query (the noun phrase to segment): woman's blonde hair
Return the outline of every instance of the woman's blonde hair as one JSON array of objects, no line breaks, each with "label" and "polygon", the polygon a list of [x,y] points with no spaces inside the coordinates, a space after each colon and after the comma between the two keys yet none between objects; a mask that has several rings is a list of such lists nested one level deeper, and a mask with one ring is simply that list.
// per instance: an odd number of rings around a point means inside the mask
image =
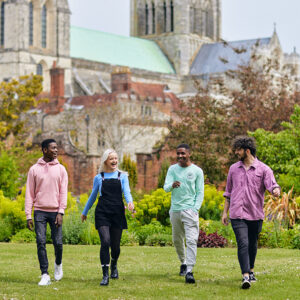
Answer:
[{"label": "woman's blonde hair", "polygon": [[[114,153],[118,156],[117,152],[113,149],[106,149],[101,158],[100,165],[98,172],[100,174],[101,172],[105,172],[105,163],[108,158],[110,154]],[[118,167],[117,171],[127,174],[128,173],[121,170]]]}]

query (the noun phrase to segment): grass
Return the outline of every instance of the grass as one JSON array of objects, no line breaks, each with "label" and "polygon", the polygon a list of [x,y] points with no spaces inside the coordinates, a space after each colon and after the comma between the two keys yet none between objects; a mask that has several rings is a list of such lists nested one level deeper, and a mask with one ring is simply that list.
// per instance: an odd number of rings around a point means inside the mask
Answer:
[{"label": "grass", "polygon": [[[53,283],[46,287],[39,287],[37,284],[39,280],[39,270],[35,244],[22,244],[0,243],[0,299],[139,299],[261,299],[300,299],[300,251],[285,249],[259,249],[257,258],[256,269],[258,280],[249,290],[240,290],[241,277],[235,249],[230,248],[220,249],[198,249],[197,263],[194,270],[196,285],[188,285],[184,283],[184,278],[178,276],[179,268],[179,263],[173,247],[122,247],[119,263],[120,280],[111,280],[108,287],[99,287],[101,276],[99,258],[99,246],[77,246],[65,245],[63,257],[64,277],[62,281]],[[54,261],[53,246],[47,245],[49,261],[49,274],[53,278]]]}]

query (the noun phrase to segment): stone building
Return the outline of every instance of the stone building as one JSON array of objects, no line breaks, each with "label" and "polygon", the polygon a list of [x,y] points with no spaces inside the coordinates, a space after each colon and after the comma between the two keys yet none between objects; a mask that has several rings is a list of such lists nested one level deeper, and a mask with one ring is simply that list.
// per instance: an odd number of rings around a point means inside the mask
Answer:
[{"label": "stone building", "polygon": [[[39,133],[37,141],[48,135],[57,136],[63,148],[62,152],[73,173],[71,177],[77,193],[87,190],[86,185],[80,182],[91,181],[91,176],[96,172],[99,156],[107,146],[115,147],[120,154],[129,153],[133,159],[138,161],[140,177],[139,187],[154,188],[157,177],[158,169],[150,164],[159,163],[153,156],[152,147],[167,134],[167,123],[173,115],[179,99],[186,99],[198,92],[194,85],[195,79],[204,83],[214,76],[223,76],[226,71],[251,62],[251,55],[254,50],[266,57],[273,57],[279,62],[282,71],[290,70],[293,76],[299,76],[300,58],[296,51],[290,55],[283,52],[275,29],[271,37],[252,40],[236,41],[224,43],[221,39],[221,0],[131,0],[131,37],[126,37],[83,28],[70,26],[70,12],[68,0],[0,0],[0,81],[32,73],[44,75],[44,90],[51,100],[32,120]],[[79,178],[76,172],[77,168],[87,168],[88,179]],[[238,55],[236,49],[244,49]],[[110,124],[110,130],[103,125]]]}]

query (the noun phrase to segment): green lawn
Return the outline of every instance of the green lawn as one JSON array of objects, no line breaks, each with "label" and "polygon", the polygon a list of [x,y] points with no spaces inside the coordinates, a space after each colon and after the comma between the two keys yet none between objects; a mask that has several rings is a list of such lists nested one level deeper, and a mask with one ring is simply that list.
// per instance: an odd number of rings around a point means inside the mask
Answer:
[{"label": "green lawn", "polygon": [[[110,281],[109,287],[99,287],[101,277],[99,258],[99,246],[64,246],[63,264],[64,270],[64,279],[60,282],[54,282],[49,286],[40,288],[37,284],[39,280],[39,270],[35,244],[12,244],[0,243],[0,299],[139,299],[261,299],[300,299],[300,251],[284,249],[259,249],[257,259],[256,269],[258,280],[249,290],[240,290],[241,277],[235,249],[198,249],[197,263],[194,272],[196,280],[196,285],[188,285],[184,283],[184,278],[178,276],[179,264],[173,247],[122,247],[119,263],[120,280]],[[49,271],[52,279],[54,258],[52,245],[47,245],[50,266]]]}]

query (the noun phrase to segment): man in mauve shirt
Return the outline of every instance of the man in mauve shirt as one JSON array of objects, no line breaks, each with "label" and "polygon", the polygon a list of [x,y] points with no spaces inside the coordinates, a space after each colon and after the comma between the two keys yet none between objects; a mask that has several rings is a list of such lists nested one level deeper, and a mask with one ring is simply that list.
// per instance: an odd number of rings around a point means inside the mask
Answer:
[{"label": "man in mauve shirt", "polygon": [[242,281],[242,289],[250,288],[252,282],[256,281],[254,273],[254,266],[257,250],[257,246],[258,236],[261,230],[264,217],[264,199],[265,189],[277,197],[280,195],[280,188],[275,179],[271,168],[260,161],[256,158],[256,148],[254,139],[247,136],[238,136],[233,143],[233,150],[238,157],[240,161],[232,165],[229,170],[227,181],[226,190],[223,196],[226,198],[222,218],[222,223],[228,226],[228,221],[227,214],[229,209],[230,218],[232,227],[235,234],[238,248],[238,258],[240,265],[243,278]]},{"label": "man in mauve shirt", "polygon": [[[30,168],[27,179],[25,201],[25,210],[27,221],[27,226],[32,232],[35,227],[38,256],[42,276],[39,285],[44,286],[49,285],[51,282],[48,272],[48,261],[46,249],[46,237],[47,223],[49,223],[51,230],[51,236],[55,251],[54,277],[56,281],[63,278],[62,261],[63,244],[62,239],[62,227],[64,211],[67,205],[67,198],[68,176],[65,167],[60,164],[57,159],[58,150],[56,141],[53,139],[47,139],[41,143],[43,156]],[[32,209],[34,206],[34,225],[32,218]]]}]

